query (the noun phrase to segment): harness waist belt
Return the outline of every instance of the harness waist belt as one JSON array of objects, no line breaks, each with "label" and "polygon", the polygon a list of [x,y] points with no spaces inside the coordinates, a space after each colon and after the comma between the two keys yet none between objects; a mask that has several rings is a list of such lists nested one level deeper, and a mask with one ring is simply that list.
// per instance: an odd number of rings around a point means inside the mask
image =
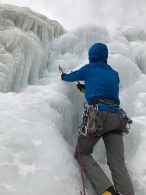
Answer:
[{"label": "harness waist belt", "polygon": [[88,105],[96,105],[97,103],[98,110],[103,111],[108,111],[114,113],[121,113],[122,111],[122,110],[119,105],[115,103],[111,100],[105,99],[95,99],[91,102],[93,103]]}]

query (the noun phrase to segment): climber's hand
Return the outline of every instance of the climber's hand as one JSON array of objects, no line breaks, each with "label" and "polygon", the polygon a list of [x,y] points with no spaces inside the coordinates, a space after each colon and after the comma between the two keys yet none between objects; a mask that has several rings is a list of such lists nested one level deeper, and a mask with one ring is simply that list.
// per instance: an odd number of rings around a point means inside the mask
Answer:
[{"label": "climber's hand", "polygon": [[65,73],[62,73],[61,76],[61,80],[64,80],[64,77]]},{"label": "climber's hand", "polygon": [[84,93],[85,86],[83,85],[85,84],[77,84],[76,86],[79,91],[83,93]]}]

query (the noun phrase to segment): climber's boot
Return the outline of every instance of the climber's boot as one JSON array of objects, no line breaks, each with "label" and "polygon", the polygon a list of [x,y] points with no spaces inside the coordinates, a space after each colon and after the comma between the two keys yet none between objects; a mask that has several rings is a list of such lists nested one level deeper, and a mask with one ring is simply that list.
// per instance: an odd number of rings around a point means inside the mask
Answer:
[{"label": "climber's boot", "polygon": [[118,194],[115,190],[113,186],[112,186],[110,187],[106,190],[106,191],[101,194],[103,195],[118,195]]}]

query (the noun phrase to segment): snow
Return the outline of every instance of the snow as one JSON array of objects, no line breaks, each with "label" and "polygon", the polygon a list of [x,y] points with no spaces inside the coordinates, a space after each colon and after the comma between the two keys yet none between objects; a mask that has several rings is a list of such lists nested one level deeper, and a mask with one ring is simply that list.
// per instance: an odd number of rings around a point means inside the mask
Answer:
[{"label": "snow", "polygon": [[[81,122],[81,114],[85,100],[83,94],[76,90],[75,83],[67,83],[60,80],[60,76],[57,65],[61,65],[66,72],[76,69],[88,62],[87,50],[90,45],[95,42],[106,42],[109,49],[109,64],[118,71],[121,79],[120,88],[120,97],[122,106],[132,118],[134,122],[129,134],[124,137],[125,147],[125,158],[127,167],[135,188],[136,195],[146,194],[146,159],[145,155],[146,149],[146,89],[145,85],[146,81],[145,47],[144,30],[134,27],[126,27],[113,30],[93,25],[85,25],[66,33],[62,26],[58,23],[50,20],[45,17],[26,8],[19,8],[14,6],[4,5],[0,7],[0,90],[0,117],[1,121],[0,126],[0,194],[5,195],[59,195],[74,195],[79,194],[82,187],[79,168],[73,156],[79,126]],[[102,140],[97,146],[94,155],[109,177],[111,178],[106,162],[105,151]],[[87,194],[94,195],[93,190],[86,179]]]}]

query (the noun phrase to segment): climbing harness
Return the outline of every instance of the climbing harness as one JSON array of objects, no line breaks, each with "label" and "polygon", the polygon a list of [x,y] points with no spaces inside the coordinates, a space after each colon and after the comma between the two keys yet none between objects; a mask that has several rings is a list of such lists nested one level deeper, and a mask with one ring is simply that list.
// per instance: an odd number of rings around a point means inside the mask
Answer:
[{"label": "climbing harness", "polygon": [[[118,105],[114,103],[110,100],[104,99],[99,99],[97,103],[93,105],[90,105],[87,103],[84,104],[84,109],[82,117],[82,123],[80,127],[79,128],[79,134],[82,135],[87,136],[87,134],[92,133],[93,137],[95,134],[95,136],[99,135],[99,134],[102,130],[103,126],[103,122],[101,116],[100,110],[98,110],[98,106],[100,103],[105,104],[110,108],[108,109],[114,109],[115,111],[118,115],[119,119],[121,123],[121,128],[123,136],[124,135],[128,133],[129,133],[130,125],[131,125],[133,121],[128,117],[126,112]],[[121,118],[119,116],[121,113],[122,119],[121,121]]]},{"label": "climbing harness", "polygon": [[104,99],[100,99],[99,102],[102,103],[106,104],[110,107],[108,108],[113,108],[117,110],[118,117],[120,113],[121,115],[122,113],[122,119],[124,120],[120,120],[120,116],[119,119],[122,125],[122,134],[124,135],[129,133],[130,126],[133,122],[131,118],[129,117],[128,117],[127,113],[122,109],[124,108],[122,108],[117,104],[114,103],[110,100]]}]

